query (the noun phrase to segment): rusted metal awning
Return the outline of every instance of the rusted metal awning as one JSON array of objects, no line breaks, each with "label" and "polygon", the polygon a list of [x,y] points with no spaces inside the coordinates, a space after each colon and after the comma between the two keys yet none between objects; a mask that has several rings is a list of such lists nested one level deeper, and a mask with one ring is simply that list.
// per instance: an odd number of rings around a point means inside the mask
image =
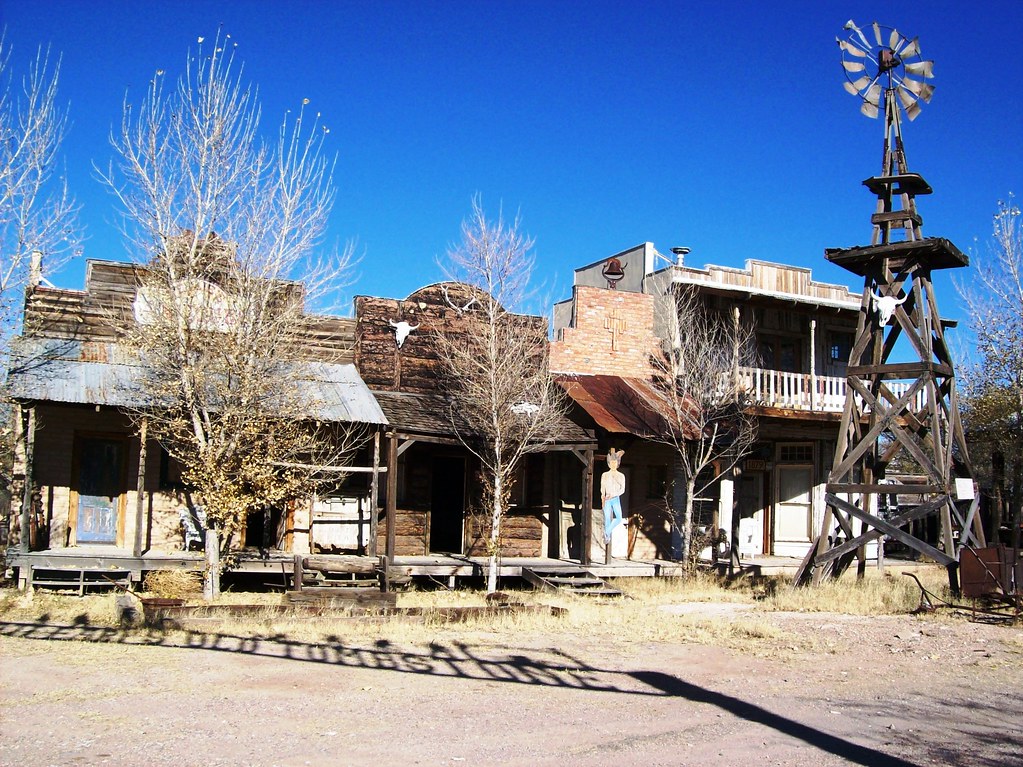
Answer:
[{"label": "rusted metal awning", "polygon": [[583,408],[596,423],[608,432],[630,434],[644,438],[655,438],[667,435],[670,421],[663,398],[648,380],[604,375],[574,375],[562,374],[554,376],[570,398]]}]

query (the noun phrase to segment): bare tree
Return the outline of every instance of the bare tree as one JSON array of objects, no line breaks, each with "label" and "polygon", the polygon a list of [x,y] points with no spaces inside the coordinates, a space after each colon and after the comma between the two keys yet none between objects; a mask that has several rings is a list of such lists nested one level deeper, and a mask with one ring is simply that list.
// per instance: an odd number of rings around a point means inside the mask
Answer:
[{"label": "bare tree", "polygon": [[[39,49],[25,76],[18,79],[12,70],[10,47],[0,32],[0,360],[6,370],[11,338],[17,332],[26,288],[43,280],[43,269],[56,270],[77,253],[79,236],[77,206],[68,191],[66,180],[59,175],[59,149],[67,129],[67,109],[58,101],[59,61],[51,66],[49,51]],[[15,436],[12,419],[7,417],[6,405],[0,408],[0,491],[0,504],[5,505],[11,481]]]},{"label": "bare tree", "polygon": [[994,540],[998,540],[1003,505],[1007,504],[1013,520],[1013,545],[1019,545],[1019,530],[1023,508],[1023,361],[1023,232],[1020,227],[1020,209],[1011,194],[1006,201],[999,201],[993,221],[992,239],[986,254],[976,254],[970,282],[956,284],[968,311],[968,321],[976,342],[977,361],[965,378],[964,419],[970,441],[986,448],[984,456],[971,454],[977,468],[988,476],[996,497]]},{"label": "bare tree", "polygon": [[666,297],[666,323],[668,338],[654,359],[655,381],[664,399],[666,424],[658,439],[674,448],[676,456],[676,491],[673,506],[681,541],[680,561],[687,566],[691,564],[694,527],[694,501],[733,467],[751,448],[756,436],[756,420],[750,413],[748,397],[738,378],[739,367],[750,363],[752,354],[751,331],[739,322],[737,315],[726,317],[710,312],[693,287],[682,286],[670,289]]},{"label": "bare tree", "polygon": [[0,36],[0,332],[5,353],[20,316],[21,301],[26,285],[42,278],[42,268],[56,270],[77,252],[79,241],[76,204],[68,192],[66,180],[59,175],[59,149],[67,129],[67,110],[57,99],[60,63],[51,64],[48,51],[40,49],[25,76],[19,80],[15,78],[10,65],[11,50]]},{"label": "bare tree", "polygon": [[150,426],[152,434],[183,467],[183,479],[195,492],[207,516],[207,597],[218,592],[219,550],[242,528],[248,514],[301,497],[314,489],[319,467],[340,465],[352,444],[351,433],[315,423],[310,413],[308,369],[297,362],[302,340],[318,318],[305,312],[306,303],[338,287],[348,269],[348,250],[323,259],[318,252],[334,197],[333,160],[323,153],[326,130],[304,100],[293,117],[286,117],[273,144],[264,141],[259,131],[260,109],[254,89],[244,83],[229,35],[219,36],[209,45],[199,38],[199,47],[174,87],[165,89],[163,71],[158,71],[138,108],[126,101],[120,130],[110,137],[117,159],[102,176],[123,207],[126,231],[140,265],[133,321],[124,322],[126,342],[139,352],[148,404],[136,415]]},{"label": "bare tree", "polygon": [[479,459],[484,479],[484,507],[489,517],[488,557],[488,592],[496,592],[502,529],[517,468],[525,455],[541,450],[557,436],[557,426],[565,408],[564,400],[549,371],[545,321],[539,317],[514,313],[528,298],[528,284],[533,265],[532,240],[520,232],[520,220],[488,219],[477,196],[468,219],[462,223],[462,243],[449,250],[445,270],[448,277],[468,287],[467,301],[451,304],[463,318],[457,330],[442,331],[437,335],[438,349],[448,375],[452,424],[461,442]]}]

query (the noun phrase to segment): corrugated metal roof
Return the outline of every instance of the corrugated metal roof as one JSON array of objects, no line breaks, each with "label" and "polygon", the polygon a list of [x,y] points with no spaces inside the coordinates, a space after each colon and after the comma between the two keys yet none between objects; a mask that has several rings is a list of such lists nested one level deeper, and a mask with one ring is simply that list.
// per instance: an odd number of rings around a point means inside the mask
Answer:
[{"label": "corrugated metal roof", "polygon": [[[10,396],[16,399],[137,408],[151,406],[152,400],[141,386],[143,371],[118,345],[50,339],[17,338],[12,344],[12,358],[7,380]],[[313,362],[295,362],[293,372],[299,399],[309,418],[327,422],[388,423],[382,410],[352,364],[333,364]]]},{"label": "corrugated metal roof", "polygon": [[388,424],[387,420],[379,404],[361,378],[353,364],[332,364],[316,362],[295,362],[298,397],[313,419],[328,422],[352,422],[372,424]]},{"label": "corrugated metal roof", "polygon": [[654,438],[666,434],[670,420],[666,418],[662,397],[648,380],[602,375],[562,375],[554,376],[566,393],[588,413],[599,426],[612,433],[624,433],[646,438]]},{"label": "corrugated metal roof", "polygon": [[146,407],[151,401],[140,386],[141,370],[137,365],[129,364],[115,344],[100,343],[55,339],[16,338],[12,342],[11,362],[7,377],[9,395],[16,399],[113,406],[118,407]]}]

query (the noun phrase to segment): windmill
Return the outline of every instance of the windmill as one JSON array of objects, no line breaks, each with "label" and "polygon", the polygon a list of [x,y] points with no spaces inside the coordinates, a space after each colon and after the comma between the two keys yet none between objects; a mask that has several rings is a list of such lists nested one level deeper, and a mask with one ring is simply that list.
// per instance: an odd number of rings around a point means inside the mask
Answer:
[{"label": "windmill", "polygon": [[[921,175],[909,171],[902,134],[902,116],[913,121],[933,95],[933,62],[922,59],[919,42],[876,22],[864,30],[849,20],[839,41],[846,81],[844,89],[861,100],[861,112],[872,119],[884,115],[884,149],[881,173],[862,182],[877,198],[871,245],[824,251],[827,259],[865,279],[858,328],[846,371],[846,396],[834,458],[826,487],[825,508],[820,533],[796,575],[796,584],[818,582],[827,576],[838,577],[857,558],[863,575],[868,545],[886,536],[947,567],[951,589],[958,593],[958,557],[963,546],[984,544],[971,468],[959,413],[953,363],[944,334],[950,324],[940,317],[931,271],[968,266],[968,258],[946,238],[925,238],[914,198],[933,192]],[[933,516],[939,517],[940,539],[935,546],[912,525]],[[889,467],[900,461],[915,465],[924,480],[888,475]],[[909,359],[892,359],[897,345],[909,347]],[[913,501],[893,509],[885,500],[893,498]]]}]

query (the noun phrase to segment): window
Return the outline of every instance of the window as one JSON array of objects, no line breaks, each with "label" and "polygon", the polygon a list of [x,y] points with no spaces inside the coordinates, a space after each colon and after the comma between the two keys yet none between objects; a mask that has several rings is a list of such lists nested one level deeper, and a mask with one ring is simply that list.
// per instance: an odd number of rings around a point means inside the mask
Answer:
[{"label": "window", "polygon": [[802,343],[800,338],[760,334],[758,338],[758,351],[762,368],[787,372],[802,372],[803,357],[802,352]]},{"label": "window", "polygon": [[813,463],[813,447],[812,443],[794,443],[790,444],[782,444],[778,446],[778,461],[781,463],[795,463],[808,464]]},{"label": "window", "polygon": [[844,364],[848,363],[853,344],[854,334],[850,332],[845,332],[833,331],[829,333],[829,340],[828,351],[829,361],[833,364]]}]

